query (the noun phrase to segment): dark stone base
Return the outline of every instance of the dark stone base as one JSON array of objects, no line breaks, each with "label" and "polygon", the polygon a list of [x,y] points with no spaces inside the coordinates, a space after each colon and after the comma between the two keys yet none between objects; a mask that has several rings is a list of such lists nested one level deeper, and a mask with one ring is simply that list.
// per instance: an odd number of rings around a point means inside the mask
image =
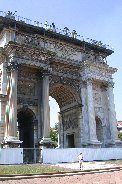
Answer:
[{"label": "dark stone base", "polygon": [[43,138],[39,143],[42,148],[53,148],[53,146],[54,142],[49,138]]}]

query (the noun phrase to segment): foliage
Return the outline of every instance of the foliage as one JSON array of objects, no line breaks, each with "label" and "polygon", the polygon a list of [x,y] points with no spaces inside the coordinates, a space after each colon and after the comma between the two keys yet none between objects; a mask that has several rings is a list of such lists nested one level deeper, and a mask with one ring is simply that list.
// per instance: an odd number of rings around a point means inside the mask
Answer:
[{"label": "foliage", "polygon": [[118,136],[121,141],[122,139],[122,132],[119,132]]},{"label": "foliage", "polygon": [[58,132],[59,134],[58,127],[58,123],[57,125],[56,123],[54,128],[50,128],[50,135],[51,139],[53,142],[53,147],[57,147],[58,145]]}]

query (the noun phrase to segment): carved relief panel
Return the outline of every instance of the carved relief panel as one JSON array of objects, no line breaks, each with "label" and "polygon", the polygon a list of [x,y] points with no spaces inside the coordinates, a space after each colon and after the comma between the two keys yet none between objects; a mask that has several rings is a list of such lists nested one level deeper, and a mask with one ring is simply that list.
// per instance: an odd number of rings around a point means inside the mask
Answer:
[{"label": "carved relief panel", "polygon": [[70,129],[71,130],[77,129],[78,127],[78,119],[79,115],[78,117],[79,114],[76,112],[72,112],[69,114],[65,114],[64,113],[62,122],[64,127],[64,131],[66,131]]},{"label": "carved relief panel", "polygon": [[103,101],[102,96],[101,85],[99,84],[93,84],[93,92],[94,106],[96,115],[99,114],[102,118],[103,116],[104,111],[103,107],[103,103],[102,99]]},{"label": "carved relief panel", "polygon": [[18,94],[24,95],[35,96],[35,84],[30,82],[20,81],[18,81],[18,90],[17,88]]}]

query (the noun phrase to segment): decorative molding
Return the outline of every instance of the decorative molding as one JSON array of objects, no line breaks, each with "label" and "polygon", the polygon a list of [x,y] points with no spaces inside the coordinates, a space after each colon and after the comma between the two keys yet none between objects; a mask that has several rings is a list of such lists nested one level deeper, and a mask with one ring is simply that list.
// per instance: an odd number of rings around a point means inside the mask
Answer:
[{"label": "decorative molding", "polygon": [[77,80],[73,80],[69,78],[61,76],[59,76],[51,75],[50,78],[50,86],[52,86],[58,84],[66,85],[71,87],[75,89],[77,92],[80,91],[80,82]]},{"label": "decorative molding", "polygon": [[41,66],[41,64],[45,64],[46,61],[46,65],[50,65],[49,64],[53,59],[54,61],[55,55],[56,54],[43,48],[41,49],[34,47],[29,46],[25,44],[21,45],[15,42],[9,42],[7,46],[4,48],[6,49],[4,49],[9,58],[14,59],[18,64],[22,63],[20,64],[31,64],[32,61],[33,65]]},{"label": "decorative molding", "polygon": [[27,98],[22,97],[18,96],[17,100],[17,104],[23,105],[28,107],[29,106],[38,106],[38,100],[37,99]]},{"label": "decorative molding", "polygon": [[117,70],[116,68],[112,68],[105,64],[92,62],[87,61],[86,63],[85,61],[81,68],[81,77],[83,81],[85,81],[89,79],[98,80],[104,82],[112,82],[112,74],[116,72]]},{"label": "decorative molding", "polygon": [[32,68],[24,66],[20,66],[22,67],[19,67],[18,74],[19,81],[20,80],[24,81],[22,80],[28,80],[29,79],[30,80],[31,78],[31,81],[36,81],[40,80],[40,79],[42,75],[41,70],[35,69],[37,68]]},{"label": "decorative molding", "polygon": [[98,105],[102,105],[102,101],[100,93],[94,93],[94,103]]}]

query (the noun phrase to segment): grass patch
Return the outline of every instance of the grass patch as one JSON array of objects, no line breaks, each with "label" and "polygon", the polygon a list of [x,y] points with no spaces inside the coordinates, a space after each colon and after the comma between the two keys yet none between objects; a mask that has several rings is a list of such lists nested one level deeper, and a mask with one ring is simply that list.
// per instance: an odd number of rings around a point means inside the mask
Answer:
[{"label": "grass patch", "polygon": [[122,160],[111,160],[104,162],[107,164],[111,164],[122,165]]},{"label": "grass patch", "polygon": [[[50,165],[34,164],[27,164],[25,165],[0,165],[0,175],[7,175],[18,174],[22,175],[20,174],[26,174],[24,175],[31,174],[40,174],[44,173],[61,172],[66,171],[66,169],[57,167],[50,166]],[[67,170],[68,172],[68,169]]]}]

